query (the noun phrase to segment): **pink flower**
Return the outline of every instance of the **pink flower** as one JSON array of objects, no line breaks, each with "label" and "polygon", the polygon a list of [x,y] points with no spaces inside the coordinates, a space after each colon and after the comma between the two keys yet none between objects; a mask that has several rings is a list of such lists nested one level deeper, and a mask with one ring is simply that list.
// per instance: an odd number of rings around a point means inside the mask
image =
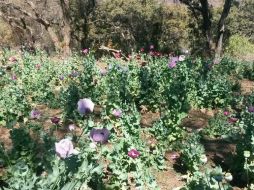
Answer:
[{"label": "pink flower", "polygon": [[143,47],[139,50],[142,52],[144,52],[144,48]]},{"label": "pink flower", "polygon": [[83,55],[84,54],[87,54],[89,51],[90,50],[86,48],[82,50]]},{"label": "pink flower", "polygon": [[154,45],[150,45],[149,47],[151,51],[152,50],[154,49]]},{"label": "pink flower", "polygon": [[139,157],[140,156],[140,152],[135,149],[131,149],[128,153],[128,156],[134,159]]},{"label": "pink flower", "polygon": [[155,52],[151,50],[149,53],[152,57],[153,56],[155,55]]},{"label": "pink flower", "polygon": [[17,61],[16,57],[12,56],[9,58],[10,63],[11,62],[17,62]]},{"label": "pink flower", "polygon": [[35,66],[37,70],[40,70],[41,66],[41,64],[36,64]]},{"label": "pink flower", "polygon": [[170,158],[173,160],[175,160],[179,158],[180,157],[179,153],[175,152],[174,152],[170,154]]},{"label": "pink flower", "polygon": [[75,155],[79,153],[77,150],[75,150],[71,141],[72,140],[66,139],[62,139],[60,142],[56,143],[55,144],[55,149],[58,156],[64,159],[68,157],[69,157],[74,154]]},{"label": "pink flower", "polygon": [[112,113],[115,117],[120,118],[122,115],[122,111],[119,109],[114,109],[112,112]]},{"label": "pink flower", "polygon": [[172,57],[170,60],[169,64],[168,65],[169,68],[171,69],[175,67],[176,67],[176,65],[179,60],[179,58],[177,57]]},{"label": "pink flower", "polygon": [[237,118],[231,117],[228,119],[228,122],[232,124],[237,122],[239,120]]},{"label": "pink flower", "polygon": [[223,112],[224,116],[227,116],[231,113],[229,111],[225,111]]},{"label": "pink flower", "polygon": [[75,124],[70,124],[68,127],[68,128],[70,131],[74,131],[76,127]]},{"label": "pink flower", "polygon": [[155,54],[158,58],[159,57],[162,55],[161,53],[156,51]]},{"label": "pink flower", "polygon": [[14,73],[11,77],[12,80],[17,80],[17,77]]},{"label": "pink flower", "polygon": [[116,52],[118,53],[113,53],[114,56],[117,60],[117,58],[121,58],[121,52]]},{"label": "pink flower", "polygon": [[184,55],[180,55],[179,57],[179,61],[184,61],[185,60],[185,56]]}]

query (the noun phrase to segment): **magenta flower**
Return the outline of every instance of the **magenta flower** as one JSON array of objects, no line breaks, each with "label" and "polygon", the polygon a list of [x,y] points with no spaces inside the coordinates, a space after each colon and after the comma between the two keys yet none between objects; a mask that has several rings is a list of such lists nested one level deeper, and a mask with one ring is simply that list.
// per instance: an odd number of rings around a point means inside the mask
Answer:
[{"label": "magenta flower", "polygon": [[101,129],[95,129],[93,128],[90,133],[90,138],[95,142],[99,143],[104,144],[108,141],[110,134],[109,130],[105,128]]},{"label": "magenta flower", "polygon": [[51,117],[51,122],[56,125],[58,125],[60,121],[60,118],[59,118],[55,116],[52,118]]},{"label": "magenta flower", "polygon": [[237,118],[231,117],[228,119],[228,122],[232,124],[237,122],[239,120]]},{"label": "magenta flower", "polygon": [[77,150],[75,150],[71,141],[72,140],[66,139],[62,139],[60,142],[56,143],[55,144],[55,149],[58,156],[64,159],[71,156],[71,155],[75,155],[79,153]]},{"label": "magenta flower", "polygon": [[87,54],[89,51],[90,50],[86,48],[82,50],[83,55],[84,54]]},{"label": "magenta flower", "polygon": [[179,60],[179,58],[177,57],[172,57],[170,60],[169,64],[168,62],[168,66],[170,69],[174,68]]},{"label": "magenta flower", "polygon": [[31,119],[39,119],[41,115],[41,113],[37,110],[33,109],[30,114]]},{"label": "magenta flower", "polygon": [[149,47],[151,51],[152,50],[154,49],[154,45],[150,45]]},{"label": "magenta flower", "polygon": [[224,116],[227,116],[231,113],[229,111],[225,111],[223,112]]},{"label": "magenta flower", "polygon": [[86,99],[80,99],[78,102],[78,111],[81,115],[85,115],[89,113],[93,112],[94,107],[94,103],[89,99],[85,98]]},{"label": "magenta flower", "polygon": [[142,52],[144,52],[145,49],[143,47],[139,50]]},{"label": "magenta flower", "polygon": [[254,111],[254,106],[249,106],[248,108],[248,112],[253,113]]},{"label": "magenta flower", "polygon": [[128,156],[134,159],[139,157],[140,156],[140,152],[135,149],[131,149],[128,153]]},{"label": "magenta flower", "polygon": [[120,118],[122,115],[122,111],[119,109],[114,109],[112,112],[112,113],[116,118]]}]

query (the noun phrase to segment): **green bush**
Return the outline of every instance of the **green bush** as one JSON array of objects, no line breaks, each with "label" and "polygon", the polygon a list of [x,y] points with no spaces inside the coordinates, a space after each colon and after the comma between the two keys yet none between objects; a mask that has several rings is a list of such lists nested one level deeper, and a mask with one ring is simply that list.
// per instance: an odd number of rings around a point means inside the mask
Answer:
[{"label": "green bush", "polygon": [[231,12],[229,16],[227,26],[229,29],[231,34],[236,34],[240,35],[247,36],[249,37],[251,42],[254,42],[254,36],[253,32],[254,24],[254,1],[252,0],[242,0],[238,7],[232,7]]},{"label": "green bush", "polygon": [[241,36],[237,34],[235,35],[234,35],[229,38],[229,42],[227,47],[226,48],[226,53],[233,57],[241,59],[250,57],[249,58],[251,59],[251,55],[253,55],[254,53],[254,44],[252,44],[248,38],[244,36]]},{"label": "green bush", "polygon": [[99,3],[93,15],[89,20],[89,29],[88,40],[92,47],[97,47],[103,44],[110,47],[121,49],[126,52],[130,52],[132,49],[136,50],[144,47],[148,48],[149,45],[154,44],[156,49],[176,51],[181,48],[188,48],[188,12],[186,8],[180,5],[170,5],[160,4],[153,0],[144,1],[128,0],[114,0],[110,1],[109,0]]}]

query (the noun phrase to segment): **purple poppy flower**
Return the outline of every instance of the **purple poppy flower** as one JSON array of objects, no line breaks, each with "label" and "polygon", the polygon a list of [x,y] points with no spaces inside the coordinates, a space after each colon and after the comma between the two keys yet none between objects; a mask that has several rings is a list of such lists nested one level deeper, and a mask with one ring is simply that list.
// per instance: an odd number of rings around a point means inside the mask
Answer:
[{"label": "purple poppy flower", "polygon": [[89,51],[90,50],[86,48],[82,50],[83,55],[84,54],[87,54]]},{"label": "purple poppy flower", "polygon": [[232,124],[237,122],[239,120],[237,118],[231,117],[228,119],[228,122]]},{"label": "purple poppy flower", "polygon": [[72,140],[66,139],[62,139],[60,142],[56,143],[55,144],[55,149],[58,156],[64,159],[71,156],[71,155],[75,155],[79,153],[77,150],[75,150],[71,141]]},{"label": "purple poppy flower", "polygon": [[52,118],[51,117],[51,122],[54,124],[58,125],[60,121],[60,118],[59,118],[55,116]]},{"label": "purple poppy flower", "polygon": [[93,112],[94,107],[94,103],[89,99],[85,98],[84,99],[80,99],[78,102],[78,111],[81,115],[85,115],[89,113]]},{"label": "purple poppy flower", "polygon": [[31,119],[39,119],[41,115],[41,113],[37,110],[33,109],[30,114]]},{"label": "purple poppy flower", "polygon": [[72,71],[70,75],[72,77],[77,77],[79,73],[76,71]]},{"label": "purple poppy flower", "polygon": [[229,111],[225,111],[223,112],[224,116],[227,116],[231,113]]},{"label": "purple poppy flower", "polygon": [[179,58],[177,57],[172,57],[168,65],[168,67],[172,69],[173,68],[174,68],[179,60]]},{"label": "purple poppy flower", "polygon": [[64,80],[64,76],[62,75],[60,76],[59,77],[60,80]]},{"label": "purple poppy flower", "polygon": [[128,153],[128,156],[134,159],[140,156],[140,152],[135,149],[131,149]]},{"label": "purple poppy flower", "polygon": [[154,49],[154,45],[150,45],[149,47],[151,51],[152,50]]},{"label": "purple poppy flower", "polygon": [[101,129],[95,129],[93,128],[90,133],[90,136],[93,141],[96,142],[103,144],[104,144],[108,141],[110,134],[109,130],[105,128]]},{"label": "purple poppy flower", "polygon": [[254,106],[249,106],[248,108],[248,112],[253,113],[254,111]]},{"label": "purple poppy flower", "polygon": [[116,118],[120,118],[122,115],[122,111],[119,109],[114,109],[112,112],[112,113]]}]

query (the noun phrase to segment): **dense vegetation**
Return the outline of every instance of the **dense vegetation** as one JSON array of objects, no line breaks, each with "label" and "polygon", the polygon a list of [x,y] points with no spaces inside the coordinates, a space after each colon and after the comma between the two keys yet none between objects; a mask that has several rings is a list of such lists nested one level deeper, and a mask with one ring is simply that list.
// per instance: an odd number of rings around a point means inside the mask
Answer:
[{"label": "dense vegetation", "polygon": [[[50,1],[16,0],[0,0],[0,167],[0,188],[8,190],[59,190],[92,189],[97,190],[160,189],[161,185],[157,175],[170,168],[181,177],[182,183],[174,190],[228,190],[236,188],[254,189],[254,129],[254,71],[253,0],[232,1],[182,0],[165,1],[145,0],[54,0]],[[192,112],[202,113],[205,119],[198,115],[198,126],[192,120]],[[211,152],[206,146],[210,143],[220,143],[220,146]],[[228,149],[226,155],[219,155],[224,149]]]},{"label": "dense vegetation", "polygon": [[[37,51],[35,56],[27,52],[20,54],[8,51],[3,51],[1,61],[4,66],[1,70],[0,116],[1,126],[10,129],[11,147],[7,147],[4,141],[1,147],[1,164],[4,169],[2,179],[5,183],[5,189],[99,189],[126,189],[130,188],[157,189],[158,185],[153,174],[154,169],[161,170],[165,167],[164,162],[165,151],[173,150],[179,152],[182,166],[188,173],[186,186],[181,189],[219,189],[222,185],[224,189],[230,189],[231,178],[241,178],[241,183],[247,185],[254,183],[252,166],[253,136],[252,124],[254,117],[253,113],[254,95],[242,95],[239,88],[238,79],[249,77],[246,73],[251,73],[252,69],[249,65],[224,58],[220,64],[212,66],[211,62],[196,58],[172,57],[141,53],[131,55],[127,58],[117,54],[113,57],[105,56],[97,62],[92,53],[85,49],[82,55],[74,55],[68,59],[54,58],[47,57],[45,53]],[[204,148],[200,140],[207,137],[217,139],[223,139],[237,143],[237,152],[234,157],[235,163],[232,167],[223,169],[219,166],[213,169],[207,161]],[[189,132],[181,123],[182,119],[186,117],[189,110],[195,108],[217,109],[217,115],[209,121],[209,126],[203,130]],[[159,113],[160,117],[154,122],[150,128],[142,128],[140,121],[144,109]],[[62,111],[58,114],[49,117],[47,113],[40,110],[42,105]],[[152,144],[146,137],[153,138]]]}]

